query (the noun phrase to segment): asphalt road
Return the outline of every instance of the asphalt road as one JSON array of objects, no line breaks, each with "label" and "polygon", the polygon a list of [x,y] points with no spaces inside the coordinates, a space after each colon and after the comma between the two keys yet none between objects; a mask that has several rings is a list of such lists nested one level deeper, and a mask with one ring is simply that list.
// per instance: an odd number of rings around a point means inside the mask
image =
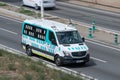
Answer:
[{"label": "asphalt road", "polygon": [[[56,9],[54,10],[45,10],[45,13],[51,14],[57,16],[64,18],[69,19],[75,20],[83,23],[90,24],[92,23],[92,19],[94,19],[96,21],[96,25],[100,27],[101,27],[113,30],[120,31],[120,14],[116,13],[114,13],[106,11],[95,9],[90,8],[81,6],[74,5],[62,2],[58,2],[57,0],[56,5]],[[16,2],[9,2],[9,3],[20,6],[22,3],[23,2],[18,1],[14,1]]]},{"label": "asphalt road", "polygon": [[88,23],[86,24],[90,24],[92,23],[92,19],[95,19],[96,23],[96,25],[101,27],[108,28],[113,30],[117,30],[120,31],[120,14],[117,14],[109,12],[99,10],[85,7],[73,5],[65,3],[58,2],[57,5],[57,9],[55,10],[50,11],[46,11],[47,13],[62,17],[64,18],[71,19],[81,22]]},{"label": "asphalt road", "polygon": [[[77,65],[65,66],[66,67],[76,71],[81,72],[96,78],[99,80],[119,80],[120,78],[120,71],[119,67],[120,65],[119,61],[120,55],[120,50],[117,50],[109,47],[105,47],[104,45],[94,43],[94,42],[87,41],[86,43],[90,49],[91,59],[91,61],[84,66]],[[99,10],[86,8],[81,6],[70,5],[65,3],[57,2],[57,5],[55,10],[47,10],[44,12],[51,14],[65,18],[70,19],[71,17],[71,19],[90,24],[92,19],[94,18],[96,21],[96,25],[98,25],[98,26],[114,30],[120,31],[120,14],[113,13]],[[21,48],[21,38],[20,34],[21,30],[21,24],[20,22],[16,22],[16,19],[15,21],[6,19],[0,17],[0,44],[2,44],[4,45],[20,51],[24,51]],[[12,4],[20,5],[22,3],[20,2],[12,2]]]},{"label": "asphalt road", "polygon": [[[119,80],[120,78],[120,71],[119,67],[120,65],[119,61],[120,57],[120,51],[119,49],[115,49],[111,47],[108,47],[104,45],[98,43],[92,42],[87,40],[86,42],[88,46],[90,49],[91,60],[84,66],[78,65],[74,65],[64,66],[66,67],[73,70],[84,73],[85,74],[93,77],[98,79],[99,80]],[[1,17],[0,15],[0,44],[10,47],[14,49],[16,49],[20,51],[23,51],[21,47],[21,35],[20,37],[21,29],[21,22],[20,22],[16,20],[8,19],[4,17]]]}]

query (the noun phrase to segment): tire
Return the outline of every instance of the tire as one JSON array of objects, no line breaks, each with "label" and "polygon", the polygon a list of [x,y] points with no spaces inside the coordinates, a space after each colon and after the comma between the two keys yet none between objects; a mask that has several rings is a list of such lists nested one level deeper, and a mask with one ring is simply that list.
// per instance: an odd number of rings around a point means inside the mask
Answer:
[{"label": "tire", "polygon": [[27,46],[26,48],[26,52],[28,56],[32,56],[33,54],[32,55],[32,51],[30,47],[31,46]]},{"label": "tire", "polygon": [[37,10],[39,9],[39,7],[36,3],[34,8]]},{"label": "tire", "polygon": [[49,9],[54,10],[56,9],[56,7],[52,7]]},{"label": "tire", "polygon": [[79,64],[82,65],[84,65],[82,66],[86,65],[86,62],[82,62],[82,63]]},{"label": "tire", "polygon": [[56,56],[55,59],[55,63],[57,66],[61,66],[62,64],[61,58],[58,56]]}]

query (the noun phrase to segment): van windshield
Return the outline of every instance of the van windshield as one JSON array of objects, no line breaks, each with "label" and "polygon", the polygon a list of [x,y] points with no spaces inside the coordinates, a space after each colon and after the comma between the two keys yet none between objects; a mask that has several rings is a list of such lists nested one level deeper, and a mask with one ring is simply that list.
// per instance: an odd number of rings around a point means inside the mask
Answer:
[{"label": "van windshield", "polygon": [[71,44],[82,43],[82,40],[78,32],[79,31],[66,31],[64,32],[56,32],[57,37],[60,44]]}]

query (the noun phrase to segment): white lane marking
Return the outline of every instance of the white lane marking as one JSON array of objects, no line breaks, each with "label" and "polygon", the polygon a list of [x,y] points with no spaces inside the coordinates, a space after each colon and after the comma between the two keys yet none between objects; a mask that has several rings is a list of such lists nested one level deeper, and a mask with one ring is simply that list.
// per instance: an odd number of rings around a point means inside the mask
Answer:
[{"label": "white lane marking", "polygon": [[93,57],[90,58],[92,59],[105,63],[107,63],[107,61],[103,60]]},{"label": "white lane marking", "polygon": [[12,31],[2,28],[0,28],[0,30],[2,30],[16,35],[19,34]]},{"label": "white lane marking", "polygon": [[[88,42],[101,46],[106,47],[112,49],[113,49],[120,52],[120,49],[109,46],[102,44],[95,42],[91,42],[93,41],[85,40]],[[101,43],[102,43],[102,42],[101,41]]]},{"label": "white lane marking", "polygon": [[21,23],[23,22],[16,19],[13,19],[9,17],[5,17],[0,15],[1,18],[7,19],[15,22]]}]

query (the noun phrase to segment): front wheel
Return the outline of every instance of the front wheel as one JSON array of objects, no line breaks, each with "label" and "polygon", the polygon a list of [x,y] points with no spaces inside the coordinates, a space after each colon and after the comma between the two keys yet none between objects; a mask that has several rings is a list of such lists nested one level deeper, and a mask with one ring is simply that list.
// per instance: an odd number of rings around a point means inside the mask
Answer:
[{"label": "front wheel", "polygon": [[86,65],[86,62],[82,62],[82,63],[79,64],[81,65]]},{"label": "front wheel", "polygon": [[32,51],[30,47],[28,45],[26,48],[26,52],[28,56],[32,56]]},{"label": "front wheel", "polygon": [[61,66],[62,64],[61,58],[58,56],[56,56],[55,59],[55,63],[57,66]]}]

